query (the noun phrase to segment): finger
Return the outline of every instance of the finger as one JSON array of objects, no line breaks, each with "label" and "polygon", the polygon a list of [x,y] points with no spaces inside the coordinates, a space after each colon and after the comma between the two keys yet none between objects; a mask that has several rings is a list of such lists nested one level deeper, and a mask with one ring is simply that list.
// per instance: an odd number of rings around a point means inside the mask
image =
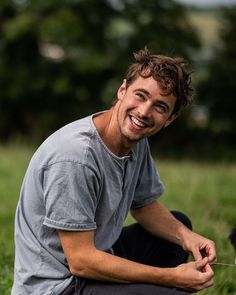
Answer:
[{"label": "finger", "polygon": [[214,281],[213,279],[214,273],[210,267],[208,263],[209,269],[206,265],[207,271],[208,272],[204,273],[205,279],[204,287],[205,285],[205,287],[209,287],[209,286],[213,285]]},{"label": "finger", "polygon": [[203,257],[201,253],[198,248],[194,248],[196,249],[193,249],[192,253],[196,261],[202,260]]},{"label": "finger", "polygon": [[211,287],[214,283],[214,281],[212,278],[210,279],[202,285],[203,289]]},{"label": "finger", "polygon": [[216,252],[212,251],[214,252],[210,252],[208,256],[208,259],[210,263],[213,263],[217,261],[217,259]]},{"label": "finger", "polygon": [[210,248],[210,250],[209,248],[207,252],[206,250],[206,254],[210,263],[212,263],[216,261],[216,254],[215,250]]},{"label": "finger", "polygon": [[208,263],[208,259],[206,256],[205,258],[195,261],[195,268],[200,271],[202,272],[202,270],[203,272],[205,267]]},{"label": "finger", "polygon": [[213,277],[214,273],[213,269],[212,268],[208,262],[205,266],[205,269],[207,273]]},{"label": "finger", "polygon": [[209,263],[207,263],[202,269],[202,270],[204,273],[208,273],[209,276],[213,276],[214,274],[214,273]]},{"label": "finger", "polygon": [[216,261],[216,250],[214,242],[210,241],[202,250],[201,248],[201,252],[204,258],[204,256],[207,256],[210,263],[212,263]]}]

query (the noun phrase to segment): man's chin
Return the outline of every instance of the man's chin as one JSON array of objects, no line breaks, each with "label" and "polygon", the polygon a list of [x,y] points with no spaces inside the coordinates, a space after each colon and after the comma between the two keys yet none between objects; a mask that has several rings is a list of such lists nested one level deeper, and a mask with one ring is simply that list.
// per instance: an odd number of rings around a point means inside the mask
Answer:
[{"label": "man's chin", "polygon": [[131,135],[126,137],[127,141],[133,144],[135,144],[147,136],[143,135]]},{"label": "man's chin", "polygon": [[126,130],[123,134],[127,140],[129,142],[134,144],[136,143],[144,138],[146,138],[154,134],[154,132],[150,132],[150,129],[149,132],[143,130],[135,132],[134,130]]}]

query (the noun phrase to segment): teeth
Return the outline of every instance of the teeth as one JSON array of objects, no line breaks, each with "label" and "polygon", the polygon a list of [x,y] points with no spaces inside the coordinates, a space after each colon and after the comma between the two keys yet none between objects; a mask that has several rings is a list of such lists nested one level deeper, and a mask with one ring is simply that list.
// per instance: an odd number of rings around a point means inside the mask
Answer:
[{"label": "teeth", "polygon": [[134,122],[137,126],[142,127],[146,127],[146,124],[145,124],[137,119],[133,117],[131,117],[132,122]]}]

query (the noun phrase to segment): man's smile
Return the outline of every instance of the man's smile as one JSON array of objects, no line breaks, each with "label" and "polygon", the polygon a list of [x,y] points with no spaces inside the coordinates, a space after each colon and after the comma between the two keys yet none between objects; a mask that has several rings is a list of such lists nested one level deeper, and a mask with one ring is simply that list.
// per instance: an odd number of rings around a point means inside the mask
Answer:
[{"label": "man's smile", "polygon": [[145,128],[150,126],[146,123],[135,117],[131,115],[129,117],[131,121],[131,122],[135,127],[140,128]]}]

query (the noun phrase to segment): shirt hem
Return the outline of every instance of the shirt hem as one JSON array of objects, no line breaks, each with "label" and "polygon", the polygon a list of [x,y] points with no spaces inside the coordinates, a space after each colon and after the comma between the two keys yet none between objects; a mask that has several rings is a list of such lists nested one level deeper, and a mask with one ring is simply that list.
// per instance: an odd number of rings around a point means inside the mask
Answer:
[{"label": "shirt hem", "polygon": [[91,230],[95,230],[96,228],[96,223],[84,224],[65,223],[60,222],[49,219],[50,218],[45,217],[43,224],[51,228],[66,230],[73,231],[78,231],[78,230],[82,231]]},{"label": "shirt hem", "polygon": [[161,197],[162,191],[160,195],[159,193],[157,196],[146,199],[144,202],[134,202],[132,206],[131,204],[131,209],[134,209],[143,207],[148,205],[157,200],[157,199]]}]

